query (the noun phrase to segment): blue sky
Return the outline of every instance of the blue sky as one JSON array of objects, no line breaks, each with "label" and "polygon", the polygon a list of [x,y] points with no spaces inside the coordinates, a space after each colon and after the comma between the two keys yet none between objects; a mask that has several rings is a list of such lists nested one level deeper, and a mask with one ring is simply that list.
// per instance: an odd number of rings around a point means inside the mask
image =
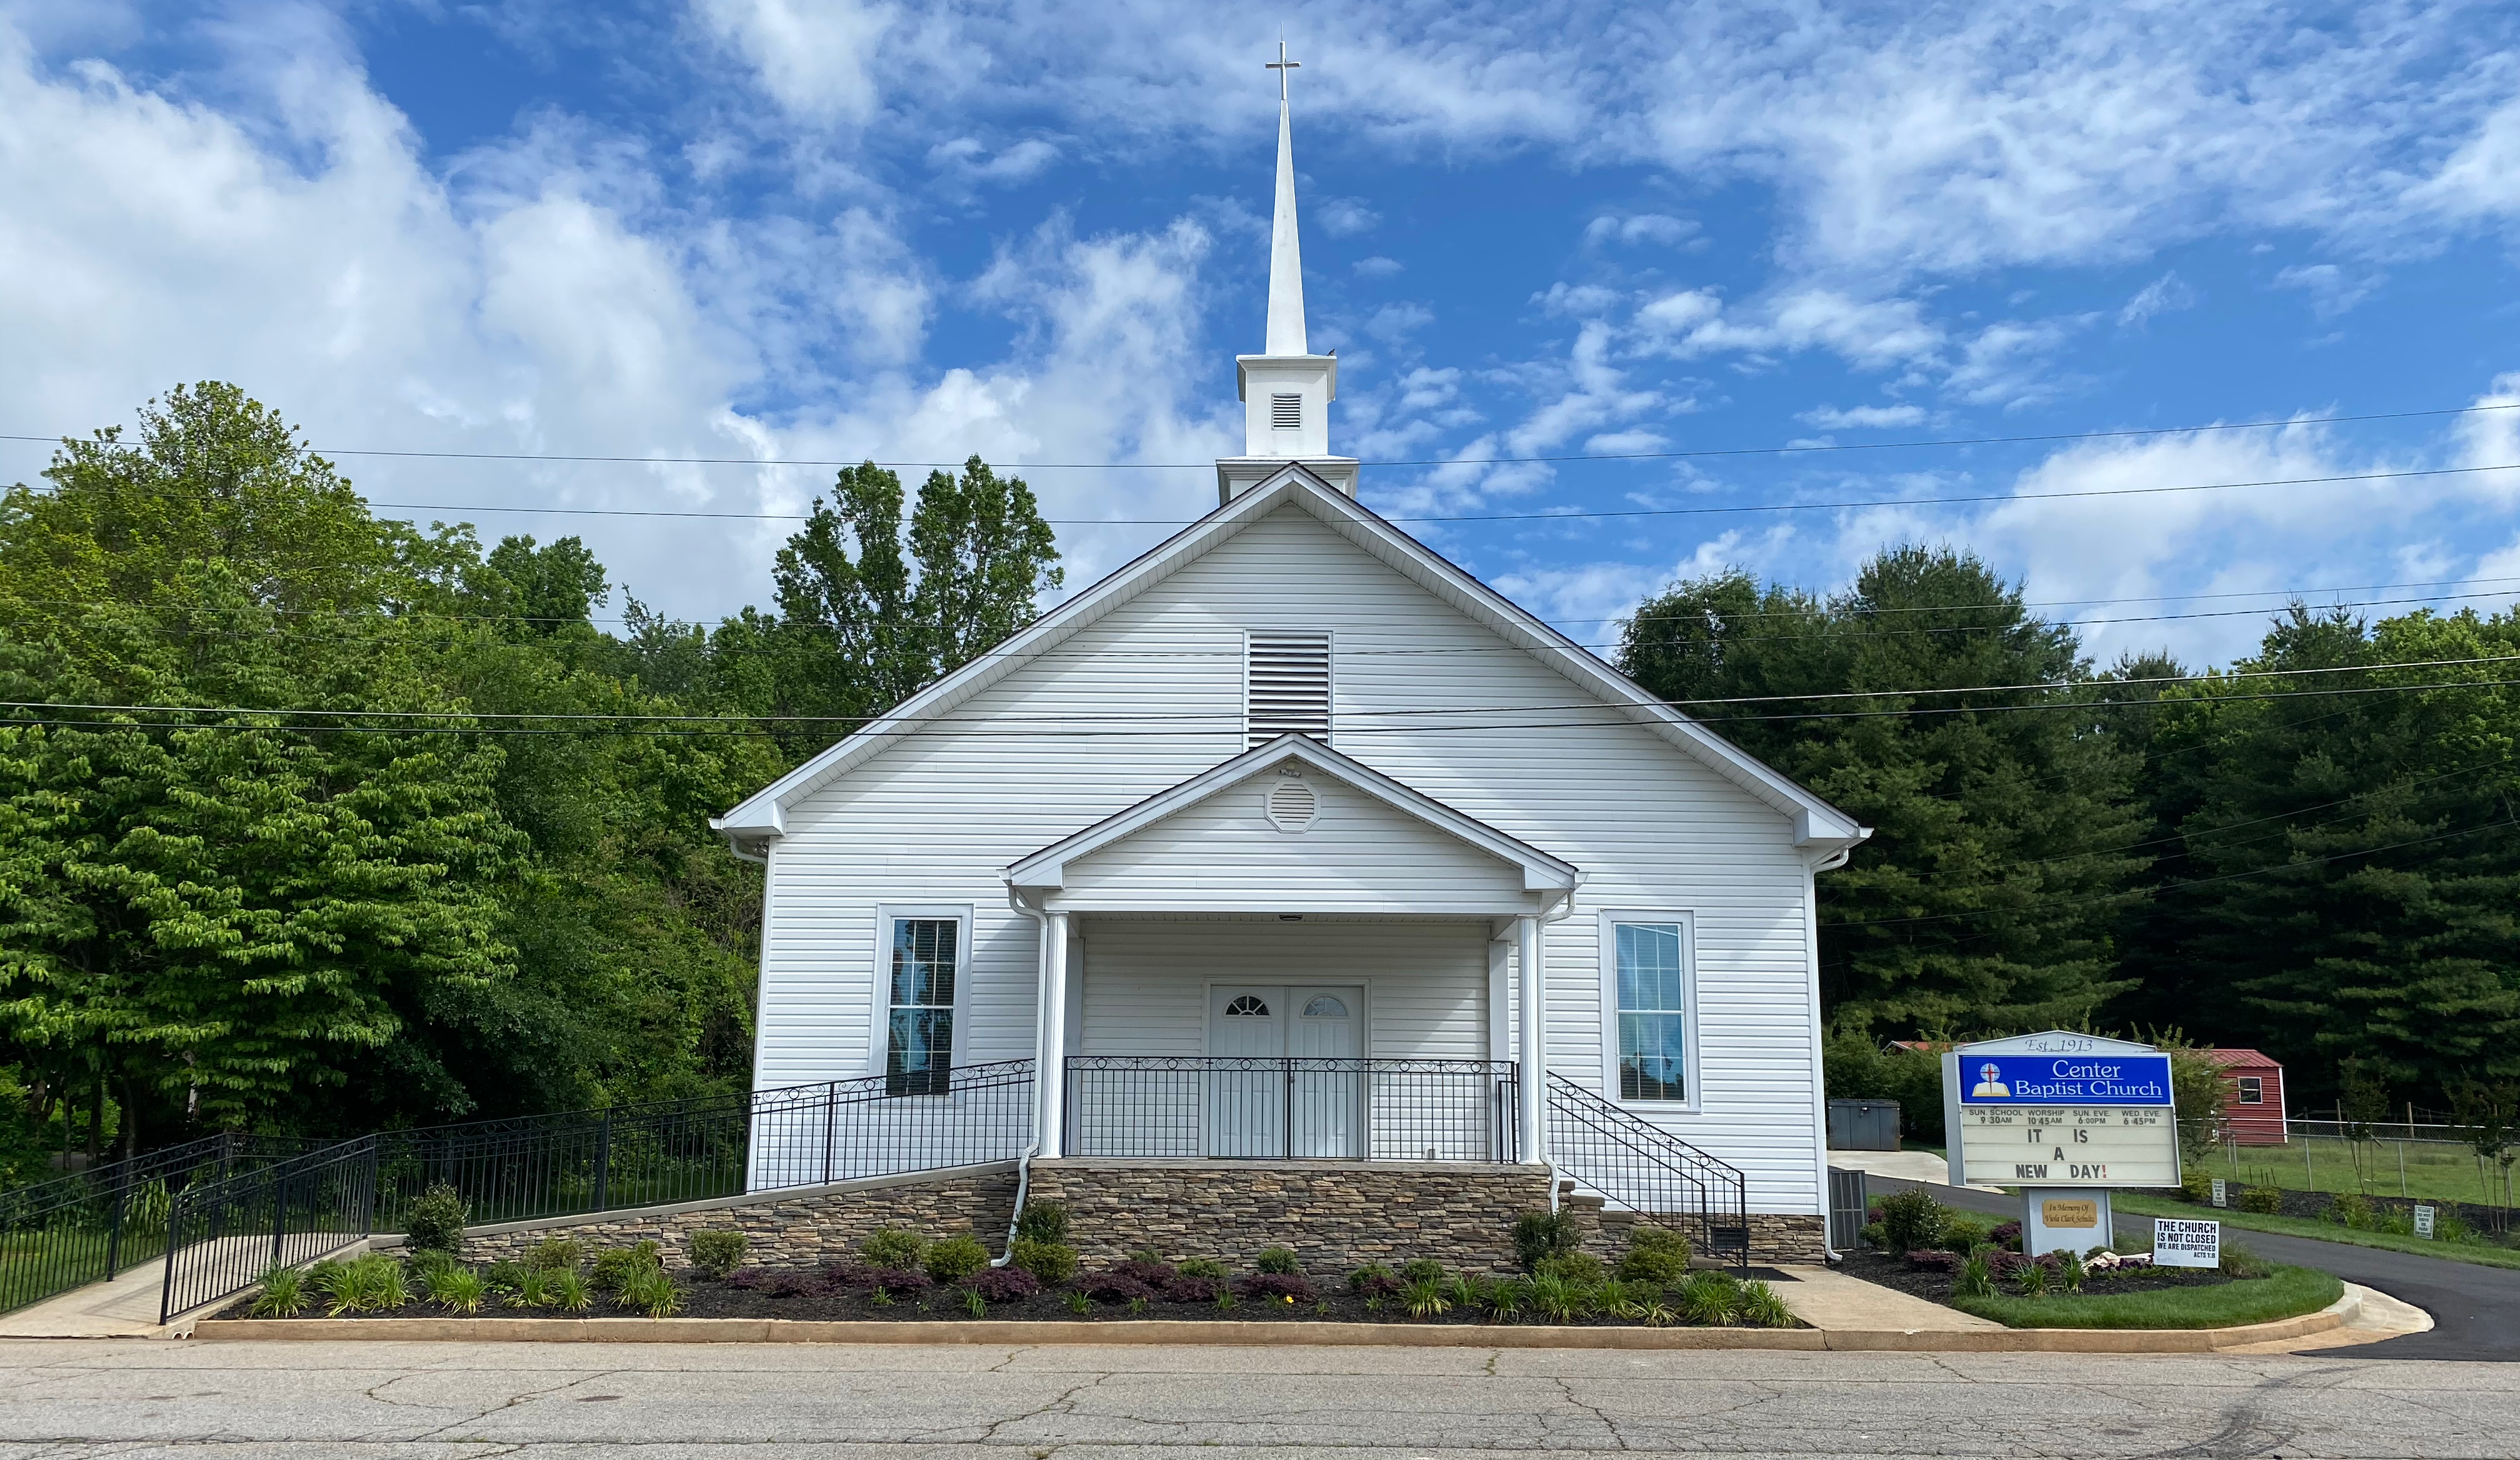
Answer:
[{"label": "blue sky", "polygon": [[[1966,544],[2089,627],[2094,654],[2165,645],[2194,662],[2245,653],[2285,590],[2400,613],[2421,598],[2499,609],[2520,589],[2520,470],[2123,497],[2040,494],[2520,464],[2520,411],[2002,445],[1494,465],[1508,459],[2047,434],[2520,404],[2520,70],[2510,7],[2246,4],[2059,7],[1290,4],[1269,12],[1138,0],[1090,7],[737,0],[73,6],[0,3],[0,432],[46,435],[114,422],[177,380],[232,378],[282,409],[322,447],[453,452],[1131,464],[1030,470],[1081,585],[1214,502],[1210,458],[1239,448],[1231,356],[1259,347],[1279,26],[1299,60],[1294,114],[1313,342],[1343,360],[1332,445],[1369,464],[1365,500],[1411,527],[1587,643],[1661,583],[1728,564],[1826,590],[1888,541]],[[699,617],[767,599],[767,560],[826,469],[343,457],[370,496],[506,531],[583,535],[642,601]],[[493,506],[762,514],[727,520],[553,516]],[[31,479],[45,448],[0,441],[0,479]]]}]

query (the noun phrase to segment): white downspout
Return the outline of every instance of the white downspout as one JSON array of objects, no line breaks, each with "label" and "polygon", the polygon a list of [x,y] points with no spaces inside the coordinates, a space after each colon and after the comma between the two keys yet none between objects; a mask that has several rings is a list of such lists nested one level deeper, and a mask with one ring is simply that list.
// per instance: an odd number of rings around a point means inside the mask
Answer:
[{"label": "white downspout", "polygon": [[1040,975],[1046,969],[1051,923],[1046,914],[1027,905],[1016,889],[1010,884],[1007,893],[1012,910],[1036,922],[1037,932],[1036,1029],[1037,1033],[1036,1076],[1032,1102],[1034,1137],[1018,1157],[1017,1183],[1010,1224],[1001,1254],[989,1265],[1002,1268],[1012,1261],[1014,1241],[1028,1190],[1029,1163],[1039,1151],[1046,1063],[1041,1057],[1042,1041],[1047,1023],[1047,983]]}]

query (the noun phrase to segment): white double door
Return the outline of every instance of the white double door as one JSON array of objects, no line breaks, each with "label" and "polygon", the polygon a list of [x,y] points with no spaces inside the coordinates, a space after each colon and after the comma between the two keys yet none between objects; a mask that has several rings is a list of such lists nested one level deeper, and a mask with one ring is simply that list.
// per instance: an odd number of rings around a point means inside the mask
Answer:
[{"label": "white double door", "polygon": [[[1227,1062],[1209,1069],[1208,1150],[1211,1156],[1229,1158],[1358,1159],[1364,1155],[1365,1069],[1364,989],[1353,985],[1221,984],[1210,987],[1208,1054]],[[1295,1061],[1333,1061],[1341,1063],[1310,1066]]]}]

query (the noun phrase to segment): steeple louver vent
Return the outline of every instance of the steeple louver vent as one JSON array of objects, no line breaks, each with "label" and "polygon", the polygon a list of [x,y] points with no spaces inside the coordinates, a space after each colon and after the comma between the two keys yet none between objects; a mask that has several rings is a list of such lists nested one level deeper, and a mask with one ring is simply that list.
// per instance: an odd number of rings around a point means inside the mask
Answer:
[{"label": "steeple louver vent", "polygon": [[1302,427],[1302,396],[1295,393],[1275,393],[1272,397],[1271,418],[1273,430],[1296,430]]},{"label": "steeple louver vent", "polygon": [[1256,747],[1286,734],[1302,734],[1328,742],[1330,730],[1330,642],[1328,633],[1254,632],[1248,634],[1246,652],[1246,702],[1247,745]]}]

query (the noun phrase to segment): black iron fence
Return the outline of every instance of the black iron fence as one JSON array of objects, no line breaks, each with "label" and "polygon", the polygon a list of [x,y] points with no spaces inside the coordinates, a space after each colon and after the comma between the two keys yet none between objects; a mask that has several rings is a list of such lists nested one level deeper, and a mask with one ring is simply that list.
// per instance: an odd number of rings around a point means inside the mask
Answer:
[{"label": "black iron fence", "polygon": [[1034,1062],[1028,1059],[960,1067],[926,1092],[907,1093],[884,1075],[755,1093],[751,1106],[749,1191],[760,1191],[1015,1160],[1030,1145]]},{"label": "black iron fence", "polygon": [[1510,1163],[1516,1160],[1514,1110],[1517,1067],[1513,1063],[1468,1059],[1071,1056],[1066,1061],[1064,1149],[1074,1156],[1143,1158],[1388,1160]]},{"label": "black iron fence", "polygon": [[369,1136],[304,1153],[223,1180],[195,1183],[175,1196],[168,1217],[159,1321],[246,1291],[272,1267],[304,1263],[361,1243],[371,1235],[377,1180],[378,1138]]},{"label": "black iron fence", "polygon": [[175,1196],[197,1183],[222,1179],[314,1148],[320,1143],[296,1138],[222,1134],[94,1166],[87,1170],[0,1193],[0,1311],[14,1310],[159,1258],[165,1251],[169,1215]]},{"label": "black iron fence", "polygon": [[1710,1255],[1730,1255],[1746,1265],[1749,1242],[1745,1177],[1740,1170],[1708,1155],[1553,1072],[1546,1085],[1550,1156],[1559,1171],[1616,1204],[1689,1234],[1697,1250]]}]

